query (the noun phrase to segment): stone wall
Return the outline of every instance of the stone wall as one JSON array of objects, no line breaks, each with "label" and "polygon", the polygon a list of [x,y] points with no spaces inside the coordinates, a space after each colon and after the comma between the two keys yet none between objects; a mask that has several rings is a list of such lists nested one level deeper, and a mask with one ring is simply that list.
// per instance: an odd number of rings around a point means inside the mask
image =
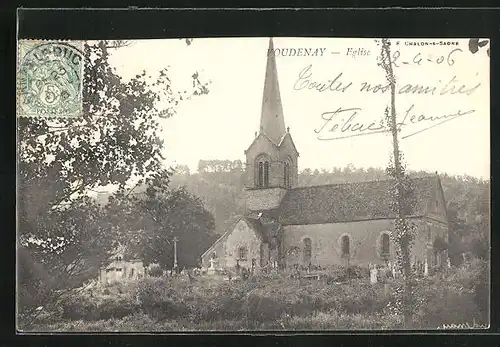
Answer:
[{"label": "stone wall", "polygon": [[226,260],[225,262],[227,267],[232,267],[236,266],[236,259],[238,259],[238,249],[241,247],[245,247],[247,251],[247,255],[246,259],[239,262],[240,266],[248,268],[251,268],[251,264],[252,259],[255,259],[256,267],[258,267],[260,263],[260,249],[262,241],[248,225],[244,220],[241,220],[235,227],[226,240],[226,248],[225,253]]},{"label": "stone wall", "polygon": [[[345,265],[349,262],[350,265],[368,266],[369,263],[384,265],[385,259],[380,253],[381,247],[381,238],[383,233],[389,233],[393,228],[393,219],[388,219],[342,223],[299,225],[292,225],[284,226],[285,262],[288,267],[296,263],[306,265],[303,260],[304,239],[309,237],[312,242],[311,264],[316,266]],[[423,261],[427,253],[427,246],[425,222],[418,219],[413,220],[417,225],[417,229],[415,241],[412,251],[412,259]],[[350,253],[348,258],[342,257],[341,250],[341,238],[345,235],[349,236]],[[289,255],[287,251],[294,246],[299,247],[300,251],[299,256]],[[390,239],[390,251],[388,260],[394,260],[394,244]]]},{"label": "stone wall", "polygon": [[216,265],[218,267],[225,267],[226,265],[226,255],[225,257],[226,251],[226,246],[225,241],[227,238],[227,236],[224,236],[224,237],[217,241],[211,248],[207,253],[202,256],[202,267],[207,268],[210,266],[210,261],[215,251],[215,256],[218,262]]},{"label": "stone wall", "polygon": [[[249,226],[242,218],[234,227],[232,231],[231,231],[218,241],[202,258],[203,267],[208,268],[210,265],[209,259],[210,260],[214,251],[216,254],[216,259],[217,263],[214,265],[218,268],[226,267],[231,268],[235,267],[239,256],[239,247],[245,247],[246,251],[246,258],[239,262],[240,266],[250,269],[252,264],[252,259],[255,259],[255,263],[256,267],[260,267],[261,261],[261,249],[262,241]],[[265,264],[269,258],[269,250],[264,246],[263,254],[266,259]]]},{"label": "stone wall", "polygon": [[247,210],[253,211],[268,210],[275,209],[279,207],[281,202],[287,191],[286,189],[277,187],[275,188],[249,189],[245,191],[246,197],[246,206]]}]

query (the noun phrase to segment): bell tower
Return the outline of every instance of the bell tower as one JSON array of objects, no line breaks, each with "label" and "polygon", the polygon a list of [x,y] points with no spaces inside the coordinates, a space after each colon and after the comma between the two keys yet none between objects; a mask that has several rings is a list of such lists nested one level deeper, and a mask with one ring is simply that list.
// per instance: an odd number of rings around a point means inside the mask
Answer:
[{"label": "bell tower", "polygon": [[267,53],[267,61],[265,74],[259,132],[255,132],[255,137],[249,148],[245,151],[246,159],[246,169],[247,207],[251,210],[261,210],[277,208],[287,189],[297,186],[298,170],[297,160],[299,155],[296,149],[290,134],[290,129],[285,126],[283,110],[281,99],[273,40],[270,38]]}]

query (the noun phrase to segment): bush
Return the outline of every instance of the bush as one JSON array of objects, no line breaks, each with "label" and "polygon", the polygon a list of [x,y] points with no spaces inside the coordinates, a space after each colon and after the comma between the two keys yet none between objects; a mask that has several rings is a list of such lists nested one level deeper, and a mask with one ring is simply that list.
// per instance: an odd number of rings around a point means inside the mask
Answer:
[{"label": "bush", "polygon": [[161,320],[169,318],[174,318],[182,316],[188,313],[187,307],[181,298],[188,291],[187,284],[181,281],[176,281],[175,278],[165,277],[156,278],[152,277],[148,278],[144,278],[139,284],[137,291],[138,299],[143,310],[152,318]]},{"label": "bush", "polygon": [[[176,321],[177,326],[216,326],[212,322],[233,327],[282,329],[286,319],[295,319],[294,328],[307,327],[342,329],[357,328],[388,329],[398,325],[400,317],[389,314],[388,307],[395,302],[394,291],[398,282],[390,279],[387,284],[380,283],[372,285],[365,279],[351,279],[348,283],[338,284],[331,281],[335,273],[325,280],[292,279],[285,274],[256,274],[245,281],[231,282],[208,276],[191,278],[183,276],[152,278],[143,278],[137,285],[118,283],[108,286],[97,286],[90,290],[72,293],[63,303],[64,317],[76,320],[118,319],[141,311],[158,324]],[[488,306],[487,268],[481,263],[473,263],[458,269],[451,269],[416,281],[415,296],[420,302],[415,315],[417,326],[423,328],[436,328],[445,324],[479,321]],[[331,270],[341,273],[341,268]]]},{"label": "bush", "polygon": [[367,268],[355,265],[353,266],[348,267],[347,272],[349,280],[350,279],[360,279],[369,278],[369,269]]},{"label": "bush", "polygon": [[20,247],[18,251],[17,300],[19,313],[30,321],[36,309],[41,306],[45,306],[54,294],[53,292],[56,283],[45,267],[34,259],[30,250],[23,247]]},{"label": "bush", "polygon": [[487,264],[480,261],[474,261],[457,268],[452,268],[423,279],[419,280],[416,287],[416,296],[421,300],[416,317],[422,328],[436,328],[445,324],[456,324],[476,321],[484,324],[488,324],[489,296],[489,290]]},{"label": "bush", "polygon": [[283,313],[285,308],[282,302],[273,298],[264,296],[264,297],[254,294],[250,294],[247,298],[244,305],[245,309],[246,319],[251,321],[258,322],[269,321],[275,320],[280,317]]},{"label": "bush", "polygon": [[148,272],[148,275],[152,277],[159,277],[163,276],[163,270],[158,266],[154,266],[150,268]]},{"label": "bush", "polygon": [[139,305],[135,299],[135,289],[133,284],[125,284],[118,282],[111,285],[92,284],[85,287],[73,290],[63,297],[59,304],[62,312],[62,318],[74,320],[84,319],[91,321],[103,319],[120,318],[133,314],[139,310]]},{"label": "bush", "polygon": [[369,277],[369,270],[359,266],[355,265],[350,267],[338,266],[332,266],[326,269],[326,273],[327,283],[330,284],[336,283],[343,282],[354,279],[363,279]]}]

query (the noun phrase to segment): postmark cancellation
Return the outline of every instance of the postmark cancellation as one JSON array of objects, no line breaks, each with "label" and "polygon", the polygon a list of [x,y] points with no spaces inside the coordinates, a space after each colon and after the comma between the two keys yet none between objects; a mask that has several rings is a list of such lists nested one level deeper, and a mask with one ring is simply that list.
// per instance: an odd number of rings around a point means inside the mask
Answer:
[{"label": "postmark cancellation", "polygon": [[83,41],[73,41],[69,42],[61,41],[27,40],[18,40],[18,49],[17,90],[17,117],[75,117],[82,114],[82,95],[84,63],[83,49]]}]

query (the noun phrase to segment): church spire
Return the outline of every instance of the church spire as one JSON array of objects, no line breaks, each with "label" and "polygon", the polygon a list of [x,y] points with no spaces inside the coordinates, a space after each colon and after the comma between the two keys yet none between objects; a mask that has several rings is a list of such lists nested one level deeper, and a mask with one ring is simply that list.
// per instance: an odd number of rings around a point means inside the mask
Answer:
[{"label": "church spire", "polygon": [[272,38],[270,38],[268,51],[267,52],[267,62],[264,85],[261,118],[260,127],[260,131],[267,135],[271,140],[277,144],[285,133],[286,132],[282,106],[280,94],[275,56],[274,51],[274,47]]}]

